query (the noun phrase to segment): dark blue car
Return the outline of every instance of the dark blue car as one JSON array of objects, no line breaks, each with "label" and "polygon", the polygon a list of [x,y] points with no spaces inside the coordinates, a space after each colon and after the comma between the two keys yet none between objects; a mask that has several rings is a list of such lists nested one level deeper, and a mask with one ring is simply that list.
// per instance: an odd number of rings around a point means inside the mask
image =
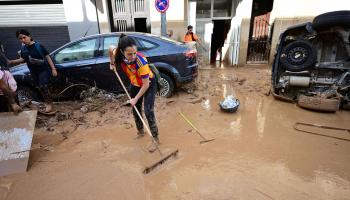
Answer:
[{"label": "dark blue car", "polygon": [[[109,68],[108,48],[112,45],[116,46],[119,39],[120,33],[112,33],[108,34],[100,34],[82,38],[76,41],[71,42],[53,51],[50,55],[60,75],[52,81],[53,97],[61,97],[70,93],[61,91],[73,84],[80,85],[88,85],[97,87],[113,93],[121,93],[122,89],[115,74]],[[138,50],[146,56],[149,62],[153,63],[160,71],[164,87],[160,92],[160,96],[170,97],[173,93],[175,88],[187,82],[194,80],[198,73],[197,52],[184,44],[170,39],[149,34],[143,33],[130,32],[125,34],[134,38],[138,46]],[[32,98],[39,97],[38,89],[34,87],[27,65],[23,64],[9,69],[16,79],[18,86],[18,93],[21,98]],[[128,79],[121,73],[124,82],[128,82]]]}]

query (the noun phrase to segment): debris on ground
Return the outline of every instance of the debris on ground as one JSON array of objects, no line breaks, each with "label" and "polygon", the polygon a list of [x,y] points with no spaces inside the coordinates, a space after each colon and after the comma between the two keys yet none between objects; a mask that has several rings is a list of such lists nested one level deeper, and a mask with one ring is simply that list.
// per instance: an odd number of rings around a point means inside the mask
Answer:
[{"label": "debris on ground", "polygon": [[194,104],[199,103],[204,99],[203,97],[199,97],[195,95],[191,95],[191,96],[186,97],[182,100],[187,103],[191,103]]},{"label": "debris on ground", "polygon": [[235,112],[238,108],[240,104],[239,100],[232,95],[230,95],[226,97],[223,101],[219,103],[219,105],[221,109],[222,110],[226,112]]}]

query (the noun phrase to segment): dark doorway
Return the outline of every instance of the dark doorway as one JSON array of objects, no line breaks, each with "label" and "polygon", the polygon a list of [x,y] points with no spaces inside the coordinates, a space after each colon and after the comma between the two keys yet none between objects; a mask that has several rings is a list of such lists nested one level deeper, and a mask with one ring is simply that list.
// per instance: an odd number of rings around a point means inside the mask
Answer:
[{"label": "dark doorway", "polygon": [[269,23],[270,17],[270,13],[272,9],[273,5],[273,0],[253,0],[252,11],[250,26],[249,37],[247,57],[247,63],[267,63],[268,61],[270,51],[271,37],[270,31],[271,27]]},{"label": "dark doorway", "polygon": [[210,59],[211,64],[212,63],[215,63],[217,59],[216,59],[218,56],[220,63],[222,60],[222,52],[221,50],[223,46],[226,39],[228,33],[230,29],[231,21],[232,20],[213,20],[214,28],[213,26],[213,31],[211,39]]},{"label": "dark doorway", "polygon": [[138,32],[142,32],[147,33],[147,22],[146,20],[148,19],[144,18],[134,18],[135,31]]}]

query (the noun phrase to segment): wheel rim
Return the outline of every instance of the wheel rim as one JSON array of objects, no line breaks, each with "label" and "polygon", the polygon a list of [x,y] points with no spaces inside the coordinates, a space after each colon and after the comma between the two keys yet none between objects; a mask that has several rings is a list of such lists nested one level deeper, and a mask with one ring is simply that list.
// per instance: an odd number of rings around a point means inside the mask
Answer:
[{"label": "wheel rim", "polygon": [[299,65],[305,63],[309,55],[308,50],[302,47],[297,47],[292,49],[291,49],[288,54],[288,58],[289,62],[295,65]]},{"label": "wheel rim", "polygon": [[160,96],[165,96],[169,93],[170,89],[170,85],[169,82],[165,79],[164,78],[160,78],[160,82],[162,83],[162,87],[160,91]]}]

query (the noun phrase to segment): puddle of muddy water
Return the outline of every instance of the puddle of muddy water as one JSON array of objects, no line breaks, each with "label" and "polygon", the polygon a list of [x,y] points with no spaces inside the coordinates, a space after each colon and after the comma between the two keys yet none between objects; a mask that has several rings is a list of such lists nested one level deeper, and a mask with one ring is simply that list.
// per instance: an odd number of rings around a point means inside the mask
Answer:
[{"label": "puddle of muddy water", "polygon": [[[85,130],[78,129],[70,138],[40,159],[51,160],[59,160],[65,162],[36,163],[30,168],[28,174],[9,177],[13,184],[7,198],[8,200],[27,199],[171,199],[325,199],[350,199],[350,147],[348,142],[297,133],[292,126],[298,121],[344,127],[348,127],[349,112],[342,111],[334,114],[313,112],[301,109],[292,104],[275,100],[254,89],[257,83],[261,85],[269,82],[268,70],[234,68],[236,69],[204,70],[200,72],[198,88],[192,96],[202,101],[183,101],[189,95],[180,92],[169,100],[157,99],[157,108],[156,112],[162,149],[166,151],[180,149],[180,158],[166,164],[159,170],[146,176],[142,174],[143,167],[159,159],[159,155],[146,153],[143,149],[150,141],[147,137],[140,140],[133,139],[136,134],[135,127],[127,129],[118,123],[122,120],[133,123],[132,116],[119,116],[117,112],[106,115],[116,117],[116,122]],[[220,111],[218,104],[224,97],[233,93],[242,103],[236,113],[224,113]],[[183,112],[206,138],[215,140],[205,144],[200,144],[201,139],[195,132],[179,115],[179,111]],[[233,76],[242,78],[252,76],[245,81],[236,82]],[[87,116],[87,120],[96,120],[99,116]],[[76,144],[70,140],[83,142]],[[260,77],[260,82],[254,82]]]}]

